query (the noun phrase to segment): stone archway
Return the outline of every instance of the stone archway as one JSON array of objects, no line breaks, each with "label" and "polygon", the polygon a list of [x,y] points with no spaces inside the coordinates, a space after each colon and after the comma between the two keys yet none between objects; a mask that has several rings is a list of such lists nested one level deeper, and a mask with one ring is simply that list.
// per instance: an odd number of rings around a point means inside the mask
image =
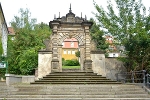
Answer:
[{"label": "stone archway", "polygon": [[[73,38],[77,39],[77,40],[79,44],[79,48],[81,53],[80,58],[82,58],[80,62],[81,71],[83,71],[84,67],[83,63],[84,61],[84,55],[85,51],[84,53],[85,49],[84,47],[85,45],[84,46],[85,40],[84,31],[82,30],[74,30],[78,28],[72,28],[72,30],[68,30],[68,33],[65,28],[62,32],[62,29],[60,33],[58,33],[59,40],[58,38],[59,42],[58,44],[60,45],[59,48],[58,52],[59,50],[58,54],[60,55],[60,69],[62,69],[61,66],[62,65],[61,60],[62,60],[61,57],[62,59],[61,54],[62,49],[61,45],[64,40],[69,38]],[[70,35],[71,33],[71,37]],[[72,32],[73,31],[75,32]]]},{"label": "stone archway", "polygon": [[69,12],[65,17],[57,18],[53,19],[55,20],[49,22],[50,27],[53,31],[51,38],[52,44],[52,56],[51,67],[52,72],[62,71],[61,56],[62,42],[67,38],[75,38],[79,41],[79,45],[81,50],[81,59],[82,57],[81,65],[81,69],[84,71],[92,71],[92,61],[90,55],[90,45],[91,43],[90,34],[89,30],[92,24],[92,22],[87,21],[86,18],[83,18],[75,17],[75,15],[76,14],[72,13],[71,8]]},{"label": "stone archway", "polygon": [[81,66],[81,70],[84,71],[89,72],[87,71],[92,71],[92,62],[90,53],[91,51],[91,43],[90,32],[89,30],[93,23],[88,21],[87,20],[85,15],[85,18],[80,17],[76,17],[74,13],[73,14],[70,7],[69,13],[65,14],[67,15],[60,18],[54,18],[54,20],[49,22],[49,25],[52,30],[52,35],[51,33],[50,39],[44,41],[46,48],[45,50],[40,50],[38,56],[38,78],[40,78],[52,72],[61,72],[62,70],[62,59],[61,55],[62,47],[62,42],[67,38],[72,38],[70,37],[76,38],[79,42],[80,53],[81,63],[80,61]]}]

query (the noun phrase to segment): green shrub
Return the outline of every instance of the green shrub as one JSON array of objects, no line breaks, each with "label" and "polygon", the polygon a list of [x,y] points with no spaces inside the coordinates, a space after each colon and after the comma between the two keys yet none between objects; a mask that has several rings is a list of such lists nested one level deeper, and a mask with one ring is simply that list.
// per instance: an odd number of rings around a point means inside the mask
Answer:
[{"label": "green shrub", "polygon": [[64,62],[62,61],[63,62],[63,66],[79,66],[80,65],[78,60],[74,59],[76,60],[65,60]]},{"label": "green shrub", "polygon": [[65,60],[66,59],[62,58],[62,66],[66,65],[65,64]]}]

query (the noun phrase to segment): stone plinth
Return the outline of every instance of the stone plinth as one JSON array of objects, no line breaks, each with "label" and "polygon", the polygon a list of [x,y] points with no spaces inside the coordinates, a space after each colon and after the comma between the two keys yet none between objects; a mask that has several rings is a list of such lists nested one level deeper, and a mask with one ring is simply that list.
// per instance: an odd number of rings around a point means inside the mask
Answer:
[{"label": "stone plinth", "polygon": [[103,76],[106,76],[105,61],[105,55],[103,53],[96,51],[95,52],[91,52],[91,58],[93,62],[92,61],[92,66],[93,72]]},{"label": "stone plinth", "polygon": [[6,84],[9,85],[17,83],[28,83],[36,81],[35,80],[35,76],[27,76],[19,75],[9,74],[5,74],[6,80]]},{"label": "stone plinth", "polygon": [[87,72],[91,72],[92,70],[92,60],[85,60],[84,63],[84,70]]},{"label": "stone plinth", "polygon": [[38,78],[42,78],[42,77],[47,75],[47,74],[51,73],[51,66],[52,56],[52,52],[50,51],[39,51],[38,58]]}]

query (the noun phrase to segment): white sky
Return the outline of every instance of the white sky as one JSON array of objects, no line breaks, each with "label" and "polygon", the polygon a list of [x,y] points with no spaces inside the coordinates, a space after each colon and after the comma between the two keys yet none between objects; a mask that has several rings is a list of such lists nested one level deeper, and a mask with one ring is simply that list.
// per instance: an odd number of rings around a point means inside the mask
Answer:
[{"label": "white sky", "polygon": [[[54,14],[56,14],[56,17],[59,17],[59,11],[60,13],[60,17],[65,16],[69,11],[70,4],[71,2],[72,11],[75,15],[80,17],[82,11],[82,17],[87,16],[87,20],[88,19],[95,16],[92,14],[92,10],[93,12],[97,12],[96,11],[93,4],[93,0],[5,0],[0,0],[4,14],[5,18],[6,21],[8,26],[10,26],[9,23],[14,17],[14,15],[18,15],[18,12],[20,8],[29,8],[29,9],[31,13],[31,17],[37,19],[37,23],[43,22],[48,24],[48,23],[54,19]],[[108,6],[107,5],[107,0],[94,0],[95,1],[96,1],[98,5],[102,5],[104,7]],[[148,0],[142,0],[144,4],[147,8],[150,7]]]}]

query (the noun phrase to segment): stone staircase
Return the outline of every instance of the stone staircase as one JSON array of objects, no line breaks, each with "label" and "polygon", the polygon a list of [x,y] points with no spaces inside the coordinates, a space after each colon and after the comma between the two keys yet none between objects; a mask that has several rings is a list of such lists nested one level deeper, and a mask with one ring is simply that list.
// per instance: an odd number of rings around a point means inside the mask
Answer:
[{"label": "stone staircase", "polygon": [[97,75],[91,72],[55,72],[57,73],[52,73],[46,76],[41,79],[36,81],[29,84],[22,83],[18,84],[14,84],[7,86],[5,82],[0,82],[0,100],[150,100],[150,93],[146,92],[141,86],[133,84],[121,84],[120,82],[112,81],[106,78],[107,77],[102,77],[101,75]]},{"label": "stone staircase", "polygon": [[109,79],[105,78],[107,77],[103,77],[100,75],[95,74],[97,73],[89,72],[54,72],[56,73],[51,73],[48,75],[47,75],[41,79],[31,83],[32,84],[122,84],[119,82],[113,81]]},{"label": "stone staircase", "polygon": [[2,85],[0,82],[0,100],[150,100],[150,94],[149,94],[140,86],[129,84],[84,84],[86,85],[82,84],[35,84],[15,84],[8,86],[7,86],[3,83]]}]

